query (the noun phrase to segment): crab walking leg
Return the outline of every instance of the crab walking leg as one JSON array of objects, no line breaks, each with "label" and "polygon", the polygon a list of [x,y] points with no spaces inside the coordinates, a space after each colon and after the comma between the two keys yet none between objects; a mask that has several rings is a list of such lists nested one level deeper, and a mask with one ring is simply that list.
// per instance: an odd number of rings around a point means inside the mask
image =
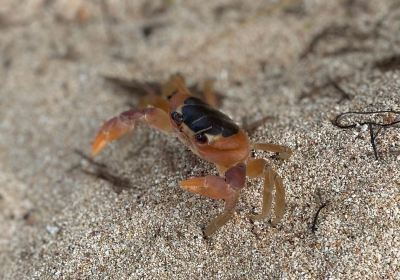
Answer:
[{"label": "crab walking leg", "polygon": [[126,111],[122,113],[118,116],[111,119],[104,123],[100,129],[93,143],[92,148],[92,156],[94,156],[100,152],[108,143],[118,139],[130,131],[134,129],[138,121],[143,121],[151,126],[156,128],[166,133],[173,131],[169,116],[166,112],[161,109],[153,107],[149,107],[147,108],[137,109],[133,109]]},{"label": "crab walking leg", "polygon": [[175,91],[179,90],[180,85],[181,86],[185,87],[185,80],[183,76],[180,74],[178,73],[171,76],[167,83],[164,84],[161,89],[162,95],[163,98],[168,99],[170,95],[172,95]]},{"label": "crab walking leg", "polygon": [[250,215],[250,219],[254,221],[255,220],[260,220],[268,218],[270,215],[272,203],[272,193],[274,185],[273,184],[273,180],[271,172],[271,169],[265,171],[266,161],[263,159],[253,159],[248,162],[247,168],[247,172],[248,176],[252,178],[264,176],[264,183],[263,196],[262,211],[260,214],[254,215]]},{"label": "crab walking leg", "polygon": [[217,107],[218,104],[217,97],[214,90],[214,81],[212,80],[206,80],[204,83],[203,88],[204,98],[206,102],[210,105],[214,107]]},{"label": "crab walking leg", "polygon": [[273,174],[273,178],[275,185],[275,202],[274,209],[275,217],[271,222],[273,226],[274,226],[280,222],[283,217],[285,210],[285,190],[283,185],[282,178],[270,167],[269,167],[271,170]]},{"label": "crab walking leg", "polygon": [[285,160],[290,158],[292,154],[292,150],[289,148],[285,146],[275,144],[267,143],[254,143],[253,145],[254,149],[259,150],[260,150],[279,153],[278,154],[279,158]]},{"label": "crab walking leg", "polygon": [[210,222],[204,231],[205,236],[210,236],[215,233],[215,232],[229,221],[232,217],[235,211],[235,208],[238,202],[239,198],[239,193],[235,193],[233,196],[228,199],[225,200],[224,212],[219,215]]},{"label": "crab walking leg", "polygon": [[139,107],[144,108],[150,106],[156,107],[161,109],[167,113],[170,113],[170,105],[169,98],[176,92],[181,88],[185,88],[187,90],[185,85],[185,81],[183,76],[179,74],[176,74],[171,76],[168,82],[161,86],[161,96],[154,93],[150,91],[149,95],[143,97],[139,102]]},{"label": "crab walking leg", "polygon": [[138,107],[143,108],[150,107],[148,106],[156,107],[161,109],[167,113],[169,113],[169,102],[165,99],[164,98],[153,93],[150,94],[141,98],[139,101]]},{"label": "crab walking leg", "polygon": [[275,202],[274,209],[275,217],[272,222],[273,225],[276,225],[282,218],[284,214],[285,206],[285,192],[282,180],[276,172],[270,166],[266,166],[266,161],[263,159],[252,159],[248,162],[247,169],[247,175],[252,178],[259,177],[264,175],[264,182],[263,199],[262,210],[260,214],[256,215],[252,215],[249,217],[253,220],[260,220],[265,219],[269,217],[271,213],[272,201],[272,192],[275,185]]},{"label": "crab walking leg", "polygon": [[264,172],[265,167],[267,163],[266,160],[262,159],[258,159],[250,158],[247,164],[246,171],[247,174],[246,175],[253,179],[254,178],[262,176]]},{"label": "crab walking leg", "polygon": [[237,205],[241,189],[245,186],[245,179],[246,173],[244,164],[239,164],[225,171],[225,178],[217,176],[211,175],[204,177],[193,178],[180,182],[181,187],[191,192],[195,193],[214,199],[223,199],[225,203],[224,211],[209,223],[204,232],[205,236],[210,236],[230,220],[234,213],[236,204]]}]

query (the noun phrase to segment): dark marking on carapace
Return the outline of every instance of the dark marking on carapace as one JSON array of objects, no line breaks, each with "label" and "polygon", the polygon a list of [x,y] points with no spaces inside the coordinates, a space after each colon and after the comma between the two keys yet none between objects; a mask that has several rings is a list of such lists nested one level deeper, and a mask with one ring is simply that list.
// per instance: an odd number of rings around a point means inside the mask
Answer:
[{"label": "dark marking on carapace", "polygon": [[193,132],[198,133],[202,132],[207,134],[214,135],[218,135],[220,134],[224,137],[228,137],[238,133],[239,129],[238,125],[233,122],[228,116],[217,110],[212,107],[200,99],[194,97],[190,97],[186,99],[182,108],[183,120],[184,124],[190,128]]}]

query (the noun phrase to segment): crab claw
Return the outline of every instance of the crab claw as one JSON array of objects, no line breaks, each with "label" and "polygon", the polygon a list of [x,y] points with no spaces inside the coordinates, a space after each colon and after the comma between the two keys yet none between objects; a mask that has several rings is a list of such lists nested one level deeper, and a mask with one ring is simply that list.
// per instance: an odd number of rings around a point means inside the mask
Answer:
[{"label": "crab claw", "polygon": [[152,126],[165,132],[171,131],[171,128],[169,120],[169,115],[161,109],[153,107],[147,107],[149,108],[137,109],[133,109],[126,111],[122,113],[118,116],[111,119],[104,123],[100,129],[92,145],[92,149],[91,153],[93,157],[96,155],[109,143],[120,138],[135,128],[137,121],[142,120]]},{"label": "crab claw", "polygon": [[121,121],[119,117],[114,117],[105,123],[100,129],[92,145],[92,153],[91,151],[92,156],[94,156],[98,154],[108,143],[121,137],[125,134],[130,130],[131,130],[130,126]]},{"label": "crab claw", "polygon": [[109,143],[115,140],[120,138],[128,132],[134,129],[136,121],[137,120],[144,116],[143,110],[134,109],[124,112],[118,116],[111,119],[104,123],[100,129],[93,143],[92,148],[92,153],[91,151],[92,157],[96,155]]}]

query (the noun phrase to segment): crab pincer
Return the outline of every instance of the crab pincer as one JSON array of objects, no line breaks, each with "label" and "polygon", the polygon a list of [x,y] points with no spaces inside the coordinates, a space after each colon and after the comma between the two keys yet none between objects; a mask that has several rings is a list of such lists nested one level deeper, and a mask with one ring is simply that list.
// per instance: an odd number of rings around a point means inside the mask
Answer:
[{"label": "crab pincer", "polygon": [[118,116],[112,118],[103,124],[96,136],[94,141],[92,145],[92,156],[96,155],[109,143],[120,138],[126,134],[134,129],[138,122],[138,121],[142,121],[162,131],[167,132],[171,132],[171,126],[169,120],[168,114],[164,111],[158,108],[154,107],[147,107],[149,108],[137,109],[133,109],[126,111],[122,113]]}]

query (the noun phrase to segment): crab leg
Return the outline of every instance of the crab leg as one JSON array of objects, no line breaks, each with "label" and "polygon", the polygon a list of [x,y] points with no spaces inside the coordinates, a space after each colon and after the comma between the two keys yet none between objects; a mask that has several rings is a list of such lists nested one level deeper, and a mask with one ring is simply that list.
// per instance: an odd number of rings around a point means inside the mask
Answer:
[{"label": "crab leg", "polygon": [[149,106],[156,107],[161,109],[167,113],[169,112],[169,102],[165,99],[164,98],[153,93],[150,93],[150,94],[146,96],[141,98],[139,102],[138,107],[143,108],[145,108]]},{"label": "crab leg", "polygon": [[134,129],[138,121],[143,121],[151,126],[156,128],[166,133],[171,132],[172,128],[169,115],[161,109],[153,107],[147,107],[149,108],[137,109],[133,109],[126,111],[104,123],[100,129],[93,143],[92,148],[92,156],[95,156],[97,154],[109,143],[120,138],[127,133]]},{"label": "crab leg", "polygon": [[275,225],[281,220],[284,214],[285,206],[285,191],[283,185],[282,179],[280,177],[270,166],[266,166],[266,161],[263,159],[253,159],[248,162],[247,168],[247,175],[252,178],[259,177],[264,175],[264,182],[263,199],[262,210],[260,214],[250,216],[251,220],[261,220],[269,217],[271,213],[272,201],[272,192],[275,185],[275,200],[274,209],[275,217],[272,221],[272,224]]},{"label": "crab leg", "polygon": [[285,146],[275,144],[267,143],[254,143],[253,145],[254,149],[259,150],[274,152],[278,153],[278,157],[285,160],[290,158],[292,154],[292,150],[289,148]]},{"label": "crab leg", "polygon": [[218,103],[217,97],[214,90],[214,81],[212,80],[206,80],[203,86],[204,98],[206,102],[210,105],[214,107],[217,107]]},{"label": "crab leg", "polygon": [[245,179],[246,173],[244,164],[239,164],[225,171],[225,177],[211,175],[204,177],[193,178],[181,182],[179,186],[191,192],[215,199],[223,199],[225,202],[224,212],[211,221],[204,231],[205,236],[210,236],[232,218],[240,194],[240,190],[245,186]]},{"label": "crab leg", "polygon": [[139,106],[143,107],[148,106],[153,106],[161,109],[168,113],[170,112],[170,104],[169,100],[174,93],[179,90],[179,86],[185,87],[185,81],[183,76],[179,74],[175,74],[170,77],[168,82],[161,86],[161,95],[157,95],[153,92],[147,96],[143,97],[139,103]]}]

